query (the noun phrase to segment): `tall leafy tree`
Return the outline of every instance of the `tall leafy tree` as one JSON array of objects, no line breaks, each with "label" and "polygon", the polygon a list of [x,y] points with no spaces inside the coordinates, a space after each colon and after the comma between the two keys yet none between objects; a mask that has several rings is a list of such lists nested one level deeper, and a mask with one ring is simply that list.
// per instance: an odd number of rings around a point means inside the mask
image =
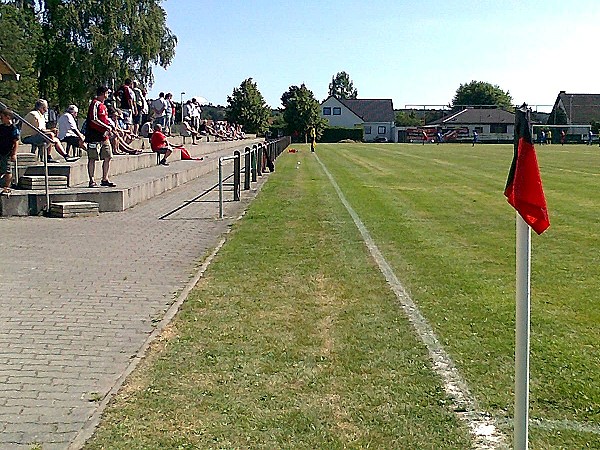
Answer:
[{"label": "tall leafy tree", "polygon": [[0,100],[16,111],[22,114],[31,109],[38,96],[38,84],[37,71],[34,60],[31,55],[36,53],[41,41],[41,28],[32,5],[12,2],[5,4],[0,4],[0,53],[20,76],[20,81],[0,81]]},{"label": "tall leafy tree", "polygon": [[242,82],[238,88],[234,88],[232,95],[227,97],[226,118],[230,122],[241,124],[246,132],[251,133],[262,134],[268,129],[270,113],[270,109],[267,105],[255,82],[254,83],[251,77]]},{"label": "tall leafy tree", "polygon": [[422,124],[422,120],[416,116],[413,110],[409,113],[404,111],[398,111],[395,117],[395,126],[418,126]]},{"label": "tall leafy tree", "polygon": [[282,94],[281,99],[282,104],[284,108],[286,108],[290,100],[294,98],[299,90],[301,88],[295,85],[293,85],[289,87],[288,91]]},{"label": "tall leafy tree", "polygon": [[281,98],[284,109],[283,115],[284,119],[287,124],[288,131],[291,135],[300,136],[307,136],[311,128],[315,127],[317,138],[322,134],[327,122],[320,117],[320,103],[316,100],[312,91],[303,84],[300,87],[296,86],[292,86],[283,94]]},{"label": "tall leafy tree", "polygon": [[354,88],[353,83],[348,75],[345,71],[341,71],[336,74],[329,85],[329,96],[335,96],[336,98],[349,99],[356,99],[358,94],[357,88]]},{"label": "tall leafy tree", "polygon": [[452,102],[453,106],[468,105],[493,105],[503,107],[512,107],[512,98],[508,91],[503,91],[499,86],[480,81],[472,81],[469,83],[459,85]]},{"label": "tall leafy tree", "polygon": [[166,25],[166,13],[161,6],[161,0],[43,0],[41,13],[44,44],[37,53],[40,72],[40,89],[43,95],[56,101],[63,106],[69,103],[87,100],[98,84],[117,84],[127,77],[139,79],[142,84],[152,84],[152,68],[154,64],[167,68],[174,56],[177,38]]}]

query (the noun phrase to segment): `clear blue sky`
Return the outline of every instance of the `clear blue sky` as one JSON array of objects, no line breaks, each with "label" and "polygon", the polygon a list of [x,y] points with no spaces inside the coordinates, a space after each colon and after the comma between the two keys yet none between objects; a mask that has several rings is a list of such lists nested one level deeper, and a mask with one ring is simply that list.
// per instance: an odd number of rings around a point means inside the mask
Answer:
[{"label": "clear blue sky", "polygon": [[185,99],[194,96],[203,96],[214,104],[226,105],[228,95],[247,78],[253,78],[266,101],[271,107],[280,107],[280,97],[290,86],[305,83],[319,101],[326,98],[330,80],[338,71],[347,71],[357,89],[359,98],[391,98],[396,109],[412,104],[444,105],[449,103],[460,84],[475,80],[489,82],[509,91],[515,103],[528,102],[531,106],[552,104],[560,90],[576,93],[600,93],[598,66],[600,34],[600,0],[493,0],[421,0],[330,0],[165,0],[162,4],[168,14],[167,24],[179,39],[174,60],[166,70],[159,67],[154,70],[155,82],[148,97],[155,98],[159,91],[172,92],[178,102],[182,91]]}]

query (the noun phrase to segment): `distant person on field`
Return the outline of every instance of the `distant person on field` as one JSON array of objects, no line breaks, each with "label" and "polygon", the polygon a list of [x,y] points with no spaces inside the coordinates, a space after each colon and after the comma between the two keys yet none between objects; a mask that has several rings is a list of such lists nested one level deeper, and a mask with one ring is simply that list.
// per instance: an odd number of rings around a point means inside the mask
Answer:
[{"label": "distant person on field", "polygon": [[427,134],[425,130],[422,130],[422,144],[425,145],[426,141],[427,143],[428,138]]},{"label": "distant person on field", "polygon": [[472,144],[473,148],[475,144],[478,143],[478,132],[475,130],[473,130],[473,135]]},{"label": "distant person on field", "polygon": [[562,145],[564,145],[566,136],[566,134],[565,130],[561,130],[560,137],[561,146]]},{"label": "distant person on field", "polygon": [[19,135],[19,131],[12,121],[13,117],[13,113],[8,109],[0,110],[0,175],[3,181],[2,186],[2,193],[7,195],[11,193],[10,189],[12,178],[12,171],[13,165],[16,160],[16,156],[18,145]]},{"label": "distant person on field", "polygon": [[311,152],[315,152],[316,142],[316,131],[314,127],[312,127],[310,131],[311,141]]},{"label": "distant person on field", "polygon": [[152,151],[165,156],[158,163],[165,166],[168,166],[167,158],[172,154],[172,146],[167,140],[165,135],[162,131],[162,126],[159,124],[154,124],[154,131],[151,138],[151,147]]},{"label": "distant person on field", "polygon": [[547,144],[552,144],[552,133],[550,129],[547,132],[546,136],[547,140]]},{"label": "distant person on field", "polygon": [[593,139],[594,134],[593,133],[590,127],[588,134],[588,145],[592,145]]}]

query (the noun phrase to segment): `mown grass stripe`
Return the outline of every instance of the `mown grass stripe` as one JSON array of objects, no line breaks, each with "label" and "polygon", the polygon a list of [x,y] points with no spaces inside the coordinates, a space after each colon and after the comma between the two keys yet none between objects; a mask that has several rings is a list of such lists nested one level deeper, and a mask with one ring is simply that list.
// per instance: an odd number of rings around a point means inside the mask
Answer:
[{"label": "mown grass stripe", "polygon": [[453,403],[455,412],[459,418],[467,424],[474,437],[476,447],[483,449],[505,448],[507,440],[497,427],[493,418],[488,414],[478,409],[476,401],[451,358],[440,343],[432,328],[410,297],[370,235],[360,218],[346,199],[342,191],[329,171],[319,157],[315,154],[316,158],[354,222],[371,254],[399,301],[408,318],[422,342],[426,345],[436,373],[442,378],[445,391]]}]

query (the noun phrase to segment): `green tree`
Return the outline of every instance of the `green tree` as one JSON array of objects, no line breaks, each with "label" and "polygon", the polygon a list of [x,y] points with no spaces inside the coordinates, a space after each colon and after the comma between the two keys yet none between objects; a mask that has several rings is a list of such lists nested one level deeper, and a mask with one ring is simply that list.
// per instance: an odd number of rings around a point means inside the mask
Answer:
[{"label": "green tree", "polygon": [[282,93],[281,101],[284,108],[286,108],[288,104],[288,102],[296,96],[296,94],[300,89],[298,86],[294,85],[289,87],[288,91],[286,91],[283,95]]},{"label": "green tree", "polygon": [[72,102],[85,102],[99,84],[113,85],[129,77],[137,79],[143,84],[152,85],[152,65],[167,67],[174,56],[177,39],[166,25],[166,13],[161,6],[161,0],[43,0],[41,12],[44,45],[39,48],[38,61],[40,72],[40,90],[45,97],[64,106]]},{"label": "green tree", "polygon": [[202,106],[202,110],[201,117],[203,119],[209,119],[215,121],[222,121],[226,119],[226,110],[224,106],[218,105],[214,105],[211,104]]},{"label": "green tree", "polygon": [[234,88],[232,96],[227,97],[226,117],[228,121],[243,125],[244,131],[250,133],[263,134],[268,128],[269,124],[270,110],[252,78],[248,78],[242,82],[239,88]]},{"label": "green tree", "polygon": [[337,98],[348,99],[356,99],[358,93],[356,88],[354,88],[353,83],[350,79],[349,75],[344,71],[337,73],[332,79],[331,83],[329,85],[329,96],[333,96]]},{"label": "green tree", "polygon": [[453,106],[474,105],[493,105],[507,108],[512,106],[512,98],[508,91],[503,91],[499,86],[480,81],[470,81],[472,82],[460,85],[456,92],[452,102]]},{"label": "green tree", "polygon": [[287,92],[282,95],[281,99],[284,107],[283,116],[286,123],[288,132],[293,136],[304,136],[306,138],[311,128],[315,128],[317,137],[321,136],[323,131],[327,124],[325,120],[320,117],[320,103],[316,100],[312,91],[303,84],[300,87],[291,85]]},{"label": "green tree", "polygon": [[400,111],[396,114],[395,121],[395,126],[417,126],[422,125],[421,120],[415,114],[413,110],[409,113],[404,111]]},{"label": "green tree", "polygon": [[561,125],[566,124],[568,123],[568,119],[567,115],[561,108],[557,107],[550,113],[547,122],[550,125]]},{"label": "green tree", "polygon": [[20,81],[0,81],[0,100],[20,114],[24,114],[32,108],[39,95],[38,90],[38,84],[37,71],[34,60],[31,55],[35,55],[40,44],[41,34],[41,27],[35,16],[35,12],[32,7],[23,8],[13,4],[0,4],[0,53],[20,76]]}]

